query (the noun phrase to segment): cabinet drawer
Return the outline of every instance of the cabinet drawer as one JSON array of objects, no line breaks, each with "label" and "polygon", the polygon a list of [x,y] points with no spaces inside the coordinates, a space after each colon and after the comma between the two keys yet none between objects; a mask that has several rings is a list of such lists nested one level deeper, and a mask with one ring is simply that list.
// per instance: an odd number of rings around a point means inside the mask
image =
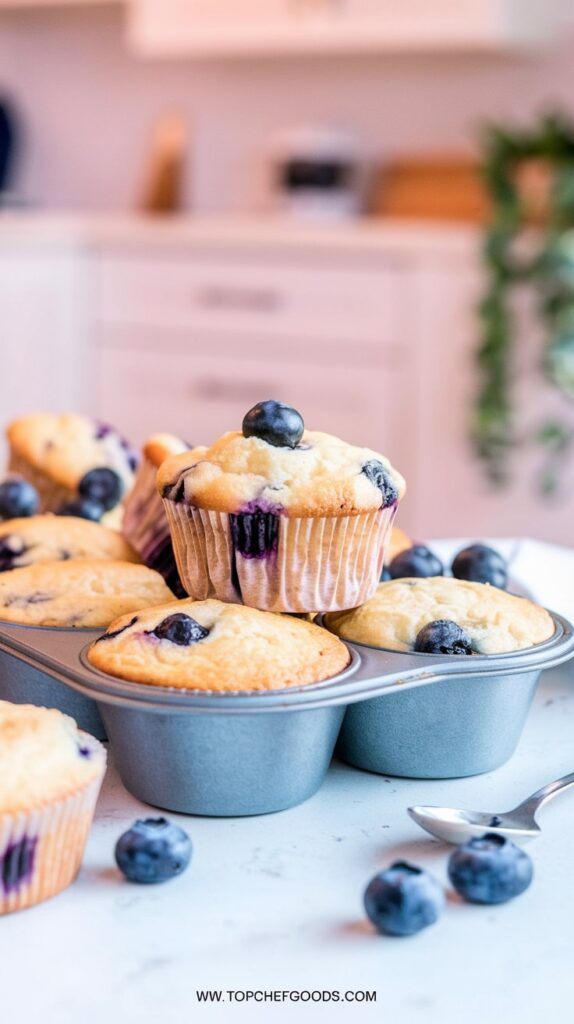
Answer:
[{"label": "cabinet drawer", "polygon": [[272,397],[293,405],[303,413],[308,427],[334,433],[351,442],[381,450],[400,466],[405,439],[405,402],[399,402],[401,373],[382,367],[364,372],[359,368],[332,365],[303,372],[298,364],[277,362],[267,364],[253,360],[188,356],[163,353],[160,359],[152,354],[122,350],[101,349],[99,391],[102,418],[115,423],[139,443],[152,432],[171,431],[193,444],[209,443],[226,430],[239,429],[246,411],[258,401]]},{"label": "cabinet drawer", "polygon": [[205,331],[232,331],[279,336],[290,333],[301,333],[309,337],[339,338],[343,336],[378,344],[396,338],[399,328],[400,303],[399,288],[405,278],[403,274],[387,266],[370,269],[318,268],[250,262],[244,266],[234,262],[142,259],[122,257],[104,257],[100,265],[98,307],[100,320],[108,324],[176,326]]}]

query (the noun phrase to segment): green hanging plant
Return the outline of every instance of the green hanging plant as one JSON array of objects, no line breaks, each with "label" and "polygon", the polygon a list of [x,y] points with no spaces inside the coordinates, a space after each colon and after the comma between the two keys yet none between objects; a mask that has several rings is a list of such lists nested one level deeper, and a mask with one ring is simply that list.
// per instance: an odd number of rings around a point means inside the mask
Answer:
[{"label": "green hanging plant", "polygon": [[[536,128],[528,132],[503,130],[499,127],[489,127],[484,139],[483,175],[491,200],[491,217],[484,236],[483,258],[488,274],[487,289],[480,304],[481,340],[477,354],[480,382],[474,413],[473,440],[492,481],[500,485],[508,479],[511,452],[518,445],[532,440],[541,445],[547,455],[539,485],[544,493],[551,494],[558,489],[561,473],[574,439],[574,424],[557,419],[541,423],[532,438],[518,437],[514,407],[511,364],[516,343],[511,302],[515,287],[525,285],[536,290],[539,311],[547,339],[541,361],[541,368],[548,381],[563,396],[574,399],[574,125],[556,115],[544,117]],[[535,250],[520,251],[520,240],[530,220],[530,213],[519,185],[519,168],[531,160],[543,161],[552,174],[543,225],[537,233],[538,245]]]}]

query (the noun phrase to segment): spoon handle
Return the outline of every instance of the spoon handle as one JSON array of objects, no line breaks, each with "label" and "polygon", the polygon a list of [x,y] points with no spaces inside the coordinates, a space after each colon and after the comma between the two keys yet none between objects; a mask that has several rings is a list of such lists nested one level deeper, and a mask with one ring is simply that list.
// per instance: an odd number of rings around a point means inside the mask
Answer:
[{"label": "spoon handle", "polygon": [[538,790],[519,805],[515,810],[523,810],[534,814],[541,806],[560,792],[574,785],[574,772],[567,775],[544,786]]}]

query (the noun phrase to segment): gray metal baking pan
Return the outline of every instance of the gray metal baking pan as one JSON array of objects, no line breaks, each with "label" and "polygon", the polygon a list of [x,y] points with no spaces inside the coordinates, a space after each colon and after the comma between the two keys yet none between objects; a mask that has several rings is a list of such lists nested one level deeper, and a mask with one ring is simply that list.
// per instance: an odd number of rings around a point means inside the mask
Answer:
[{"label": "gray metal baking pan", "polygon": [[[511,757],[519,741],[541,672],[565,662],[574,655],[573,625],[551,612],[555,625],[555,633],[548,641],[525,650],[504,655],[449,657],[446,667],[444,656],[394,652],[409,669],[417,664],[434,676],[434,685],[400,690],[348,707],[337,745],[337,754],[351,765],[380,774],[418,778],[452,778],[479,774],[498,768]],[[385,654],[385,649],[352,644],[356,650],[369,649]]]},{"label": "gray metal baking pan", "polygon": [[[556,666],[574,655],[574,630],[566,620],[553,615],[556,629],[552,639],[527,651],[498,657],[453,657],[408,655],[350,643],[351,663],[343,673],[316,685],[265,692],[219,693],[163,688],[127,682],[93,669],[85,659],[89,645],[79,630],[64,639],[60,631],[3,626],[0,630],[0,647],[98,704],[124,785],[137,797],[152,805],[184,813],[219,816],[263,814],[293,806],[310,797],[322,783],[345,716],[341,751],[354,765],[388,773],[393,766],[399,775],[449,776],[487,770],[511,754],[525,719],[536,681],[542,670]],[[416,701],[410,718],[402,711],[399,716],[404,732],[416,738],[410,745],[412,760],[393,761],[384,751],[393,736],[381,735],[379,727],[394,699],[426,696],[435,713],[426,736],[416,719],[422,705]],[[466,707],[461,688],[473,704],[474,719],[456,731],[451,748],[444,749],[444,736],[432,730]],[[426,766],[415,754],[423,741],[428,754]],[[499,737],[494,745],[484,741],[493,731]],[[353,721],[353,709],[359,709],[359,717]]]},{"label": "gray metal baking pan", "polygon": [[34,657],[28,658],[24,650],[18,655],[14,654],[11,643],[4,644],[2,634],[4,629],[8,629],[11,635],[20,633],[25,638],[23,648],[36,649],[35,636],[50,633],[54,635],[55,649],[68,650],[70,639],[81,634],[83,645],[101,635],[103,629],[69,629],[18,625],[0,621],[0,700],[5,700],[18,704],[30,704],[55,708],[75,719],[80,729],[91,734],[101,741],[107,739],[103,722],[95,701],[72,689],[44,670]]}]

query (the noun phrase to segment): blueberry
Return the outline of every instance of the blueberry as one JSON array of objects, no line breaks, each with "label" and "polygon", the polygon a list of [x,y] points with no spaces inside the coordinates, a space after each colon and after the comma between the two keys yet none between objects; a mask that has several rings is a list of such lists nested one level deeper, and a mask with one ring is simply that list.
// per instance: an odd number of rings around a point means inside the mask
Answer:
[{"label": "blueberry", "polygon": [[456,890],[464,899],[474,903],[489,904],[497,904],[505,902],[519,895],[529,887],[533,876],[533,866],[530,857],[507,837],[493,833],[488,833],[480,837],[475,837],[458,847],[451,855],[448,865],[448,872],[450,880]]},{"label": "blueberry", "polygon": [[247,438],[253,436],[265,441],[276,447],[286,447],[295,448],[301,439],[304,431],[304,423],[300,414],[294,409],[282,403],[272,400],[268,400],[257,404],[244,416],[242,427],[243,436]]},{"label": "blueberry", "polygon": [[154,819],[136,820],[133,826],[120,837],[115,847],[115,859],[120,870],[129,881],[145,884],[159,883],[175,877],[182,873],[190,863],[192,852],[191,840],[185,831],[163,818]]},{"label": "blueberry", "polygon": [[39,499],[36,489],[27,481],[22,478],[14,476],[0,483],[0,520],[21,517],[27,517],[37,514],[39,507]]},{"label": "blueberry", "polygon": [[56,514],[60,516],[74,516],[96,522],[100,521],[105,511],[102,504],[92,499],[84,498],[68,501],[57,510]]},{"label": "blueberry", "polygon": [[508,580],[507,566],[505,561],[499,552],[483,544],[474,544],[460,551],[452,562],[452,575],[459,579],[482,583],[487,583],[502,589],[506,588]]},{"label": "blueberry", "polygon": [[471,637],[465,630],[452,620],[442,619],[429,622],[419,631],[415,641],[414,650],[421,653],[432,654],[463,655],[469,655],[473,654]]},{"label": "blueberry", "polygon": [[202,626],[193,618],[181,613],[177,613],[168,617],[158,624],[152,632],[156,637],[162,640],[167,640],[177,645],[188,646],[204,639],[209,635],[210,630]]},{"label": "blueberry", "polygon": [[124,491],[124,485],[119,475],[112,469],[105,467],[100,467],[89,471],[81,479],[78,486],[78,492],[80,497],[98,502],[105,510],[109,510],[118,504]]},{"label": "blueberry", "polygon": [[389,571],[392,579],[407,577],[424,577],[442,576],[444,572],[444,567],[438,558],[424,545],[415,545],[396,555],[390,564]]},{"label": "blueberry", "polygon": [[384,934],[396,936],[406,936],[414,934],[437,921],[444,907],[445,901],[444,891],[438,882],[424,870],[408,863],[399,861],[375,876],[366,888],[364,896],[364,904],[367,915],[378,931]]},{"label": "blueberry", "polygon": [[394,483],[386,468],[377,460],[370,460],[362,466],[361,471],[374,486],[381,492],[382,498],[382,508],[388,507],[398,502],[398,492]]},{"label": "blueberry", "polygon": [[388,567],[384,566],[380,577],[380,581],[390,581],[392,578],[390,573]]}]

